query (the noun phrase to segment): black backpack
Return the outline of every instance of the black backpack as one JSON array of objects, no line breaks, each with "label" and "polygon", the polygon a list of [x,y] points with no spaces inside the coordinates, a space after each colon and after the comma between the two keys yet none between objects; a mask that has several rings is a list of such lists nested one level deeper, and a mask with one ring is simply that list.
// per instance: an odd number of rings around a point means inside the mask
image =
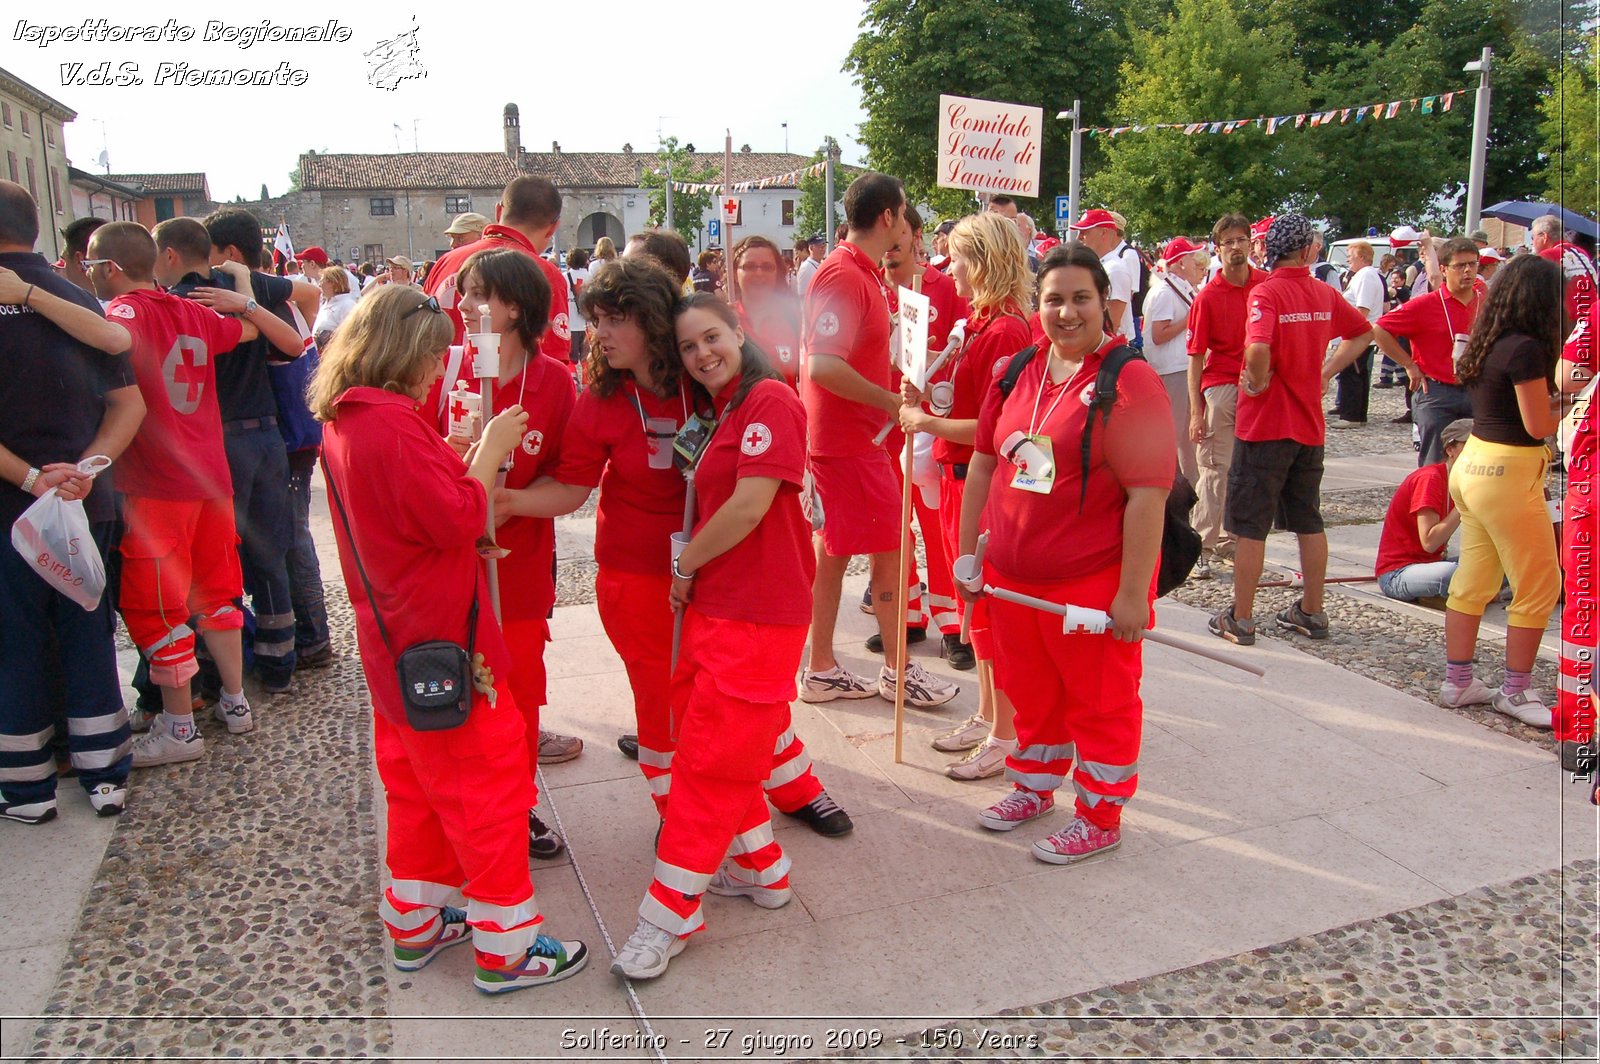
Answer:
[{"label": "black backpack", "polygon": [[[1195,490],[1179,471],[1165,504],[1161,547],[1157,572],[1157,596],[1164,596],[1183,585],[1199,560],[1202,547],[1201,535],[1191,526],[1190,514],[1197,501]],[[1123,367],[1132,360],[1144,360],[1142,354],[1123,344],[1109,353],[1097,372],[1093,397],[1080,448],[1081,467],[1079,513],[1084,503],[1090,469],[1092,436],[1096,412],[1103,427],[1108,421],[1115,402],[1117,380]],[[1031,345],[1012,356],[1004,374],[997,384],[1003,398],[1009,396],[1021,375],[1038,351],[1038,345]]]}]

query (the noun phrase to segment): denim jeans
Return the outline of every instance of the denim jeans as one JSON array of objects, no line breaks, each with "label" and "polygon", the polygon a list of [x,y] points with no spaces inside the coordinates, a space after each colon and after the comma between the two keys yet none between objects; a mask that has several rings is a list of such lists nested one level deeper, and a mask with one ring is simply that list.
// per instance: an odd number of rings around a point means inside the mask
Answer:
[{"label": "denim jeans", "polygon": [[1458,566],[1458,562],[1454,560],[1444,560],[1439,562],[1413,564],[1378,575],[1379,588],[1386,597],[1403,601],[1414,602],[1424,597],[1447,598],[1451,579]]},{"label": "denim jeans", "polygon": [[297,655],[320,651],[329,644],[329,632],[319,560],[309,524],[312,475],[317,463],[317,449],[309,448],[288,454],[293,531],[293,544],[287,555],[287,567],[295,624],[295,649]]},{"label": "denim jeans", "polygon": [[[131,766],[131,730],[123,703],[113,640],[113,617],[110,596],[104,596],[96,609],[88,612],[43,581],[14,549],[0,550],[0,674],[6,687],[0,701],[0,787],[10,801],[26,803],[48,799],[56,793],[56,766],[50,743],[54,728],[53,703],[65,697],[70,757],[86,790],[102,782],[125,782]],[[110,521],[91,526],[102,557],[109,548]],[[52,669],[52,652],[60,666]]]},{"label": "denim jeans", "polygon": [[1447,384],[1431,379],[1426,379],[1426,390],[1413,393],[1411,410],[1413,419],[1421,433],[1421,449],[1418,456],[1418,467],[1444,462],[1443,444],[1439,434],[1454,420],[1472,417],[1472,406],[1469,392],[1464,386]]}]

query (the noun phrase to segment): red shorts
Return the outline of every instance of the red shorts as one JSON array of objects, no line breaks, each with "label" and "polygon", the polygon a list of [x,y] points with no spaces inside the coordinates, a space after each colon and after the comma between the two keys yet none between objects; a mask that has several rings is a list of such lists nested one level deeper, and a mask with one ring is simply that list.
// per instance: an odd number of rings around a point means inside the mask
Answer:
[{"label": "red shorts", "polygon": [[893,462],[886,451],[877,450],[865,455],[848,457],[810,457],[810,463],[817,492],[823,503],[824,525],[821,535],[826,554],[835,557],[878,554],[898,551],[900,539],[900,483],[895,473]]}]

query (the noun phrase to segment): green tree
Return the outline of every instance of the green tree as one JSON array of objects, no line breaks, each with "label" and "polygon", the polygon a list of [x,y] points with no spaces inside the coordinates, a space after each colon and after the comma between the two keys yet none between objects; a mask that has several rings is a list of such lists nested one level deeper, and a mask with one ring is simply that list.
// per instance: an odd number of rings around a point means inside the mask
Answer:
[{"label": "green tree", "polygon": [[[666,174],[670,172],[673,183],[706,183],[720,180],[720,168],[696,162],[694,155],[672,135],[663,139],[653,164],[646,164],[640,176],[640,187],[649,190],[649,225],[658,227],[666,225]],[[715,194],[709,191],[693,192],[673,190],[673,227],[692,247],[696,245],[702,229],[706,212],[711,208]]]},{"label": "green tree", "polygon": [[1590,37],[1583,55],[1568,58],[1553,91],[1540,105],[1543,116],[1540,132],[1547,163],[1535,176],[1542,182],[1548,200],[1593,218],[1600,218],[1600,173],[1597,169],[1600,148],[1597,144],[1597,134],[1600,130],[1600,96],[1597,92],[1597,79],[1600,75],[1595,39]]},{"label": "green tree", "polygon": [[1116,0],[1035,0],[1027,4],[998,3],[993,0],[870,0],[844,67],[861,88],[863,111],[869,116],[859,129],[870,167],[902,178],[912,201],[928,203],[941,216],[957,216],[974,209],[974,193],[936,186],[938,95],[945,93],[1044,107],[1040,200],[1020,202],[1038,218],[1045,199],[1068,189],[1069,125],[1053,119],[1056,112],[1082,97],[1086,116],[1102,114],[1116,92],[1115,70],[1124,53]]},{"label": "green tree", "polygon": [[[796,218],[797,237],[805,238],[815,233],[827,234],[826,182],[824,173],[806,174],[800,181]],[[844,187],[847,183],[842,173],[836,173],[836,192],[835,219],[842,219],[842,199]],[[824,147],[813,154],[811,164],[824,162],[826,149],[837,146],[837,141],[829,135],[825,140]]]},{"label": "green tree", "polygon": [[[1253,123],[1227,134],[1203,132],[1190,136],[1179,130],[1155,130],[1101,139],[1103,162],[1087,177],[1085,203],[1110,205],[1126,216],[1134,233],[1146,238],[1207,231],[1219,215],[1240,210],[1255,216],[1307,201],[1293,176],[1304,171],[1306,138],[1286,130],[1269,137]],[[1289,27],[1282,24],[1251,29],[1242,24],[1232,0],[1177,0],[1172,14],[1152,27],[1131,29],[1131,56],[1121,69],[1122,89],[1115,105],[1116,125],[1147,124],[1290,114],[1303,110],[1308,93]]]}]

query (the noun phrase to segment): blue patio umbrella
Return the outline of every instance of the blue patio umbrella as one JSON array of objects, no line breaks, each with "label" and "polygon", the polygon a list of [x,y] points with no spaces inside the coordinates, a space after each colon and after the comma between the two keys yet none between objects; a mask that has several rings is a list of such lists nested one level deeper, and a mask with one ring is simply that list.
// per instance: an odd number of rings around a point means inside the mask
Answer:
[{"label": "blue patio umbrella", "polygon": [[1560,206],[1534,201],[1503,201],[1485,209],[1481,212],[1484,217],[1497,218],[1529,227],[1535,219],[1553,213],[1560,218],[1565,228],[1587,236],[1592,239],[1600,239],[1600,226],[1593,220]]}]

